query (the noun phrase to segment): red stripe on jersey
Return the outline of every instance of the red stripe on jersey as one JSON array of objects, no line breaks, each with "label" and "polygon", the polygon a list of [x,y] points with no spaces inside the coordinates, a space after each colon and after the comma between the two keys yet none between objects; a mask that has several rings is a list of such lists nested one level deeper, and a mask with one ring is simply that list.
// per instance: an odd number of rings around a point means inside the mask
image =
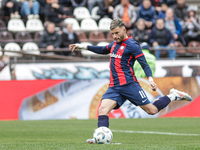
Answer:
[{"label": "red stripe on jersey", "polygon": [[133,80],[136,81],[135,75],[134,75],[132,67],[129,66],[130,61],[133,57],[133,55],[131,55],[128,61],[128,65],[131,71],[132,77],[133,75]]},{"label": "red stripe on jersey", "polygon": [[127,38],[122,41],[122,42],[126,42],[125,41],[132,38],[132,36],[131,36]]},{"label": "red stripe on jersey", "polygon": [[[110,69],[110,83],[109,87],[113,87],[114,85],[114,83],[111,69],[111,61],[112,57],[110,57],[109,67]],[[112,54],[113,51],[117,43],[115,41],[111,49],[110,53]]]},{"label": "red stripe on jersey", "polygon": [[139,57],[145,55],[142,53],[138,55],[135,57],[135,59]]},{"label": "red stripe on jersey", "polygon": [[107,48],[110,52],[110,50],[108,46],[107,44]]},{"label": "red stripe on jersey", "polygon": [[119,81],[119,84],[122,85],[127,83],[124,72],[123,71],[121,65],[121,58],[126,47],[126,44],[124,43],[122,43],[118,50],[116,54],[117,57],[115,59],[115,69],[117,73]]}]

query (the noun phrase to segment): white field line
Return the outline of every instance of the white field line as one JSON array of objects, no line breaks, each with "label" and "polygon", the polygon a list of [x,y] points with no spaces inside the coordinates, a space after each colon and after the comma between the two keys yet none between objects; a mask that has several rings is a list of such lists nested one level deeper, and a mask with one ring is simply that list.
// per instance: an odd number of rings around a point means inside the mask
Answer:
[{"label": "white field line", "polygon": [[127,133],[136,133],[149,134],[153,134],[168,135],[172,135],[187,136],[200,136],[200,134],[193,134],[179,133],[164,132],[160,132],[146,131],[131,131],[117,130],[112,130],[112,132],[116,132]]}]

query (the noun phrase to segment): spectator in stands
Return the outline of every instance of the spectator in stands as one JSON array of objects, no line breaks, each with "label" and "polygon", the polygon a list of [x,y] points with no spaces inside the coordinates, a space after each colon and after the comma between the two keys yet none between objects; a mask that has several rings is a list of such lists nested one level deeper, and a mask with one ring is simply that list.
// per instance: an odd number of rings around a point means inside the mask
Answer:
[{"label": "spectator in stands", "polygon": [[184,38],[186,43],[187,46],[189,42],[192,41],[200,41],[200,37],[199,33],[200,29],[200,22],[199,18],[196,14],[196,10],[195,6],[192,6],[192,5],[188,7],[188,17],[186,18],[186,22],[183,24],[182,29],[184,34]]},{"label": "spectator in stands", "polygon": [[117,3],[121,1],[116,0],[118,1],[114,0],[116,1],[112,0],[105,0],[103,1],[104,2],[100,1],[97,3],[99,7],[99,9],[97,13],[99,15],[100,15],[101,18],[105,16],[109,16],[107,17],[112,18],[114,10],[114,7],[120,3]]},{"label": "spectator in stands", "polygon": [[46,0],[37,0],[40,4],[40,8],[39,13],[40,19],[43,23],[45,20],[45,8],[47,4]]},{"label": "spectator in stands", "polygon": [[72,15],[69,11],[64,11],[63,9],[63,5],[59,4],[58,1],[59,0],[51,0],[49,5],[48,3],[45,8],[45,14],[47,18],[48,22],[44,23],[47,24],[50,22],[56,23],[54,24],[58,27],[66,27],[66,23],[64,21],[65,17],[66,19],[69,14],[69,16]]},{"label": "spectator in stands", "polygon": [[180,20],[183,25],[183,21],[184,22],[186,18],[188,13],[187,10],[188,6],[185,4],[185,0],[177,0],[177,4],[175,5],[174,6],[174,14],[177,18],[178,16],[179,22]]},{"label": "spectator in stands", "polygon": [[140,5],[142,5],[140,4],[144,1],[142,0],[129,0],[130,3],[135,6],[135,10],[137,10],[137,7]]},{"label": "spectator in stands", "polygon": [[182,42],[185,46],[185,42],[184,40],[182,36],[181,38],[181,33],[182,31],[180,23],[177,17],[175,16],[174,15],[173,10],[172,8],[168,8],[166,11],[165,18],[165,25],[166,29],[170,30],[170,31],[173,35],[174,36],[174,40],[175,40]]},{"label": "spectator in stands", "polygon": [[161,11],[158,12],[158,18],[160,18],[164,19],[165,17],[165,13],[168,8],[167,4],[166,3],[162,3],[161,6]]},{"label": "spectator in stands", "polygon": [[[62,40],[61,47],[65,48],[69,48],[69,45],[75,43],[80,43],[78,36],[73,30],[72,28],[72,24],[67,24],[66,28],[63,28]],[[62,52],[59,54],[64,55],[68,55],[72,52],[68,51],[70,52]]]},{"label": "spectator in stands", "polygon": [[141,18],[136,22],[136,27],[133,31],[132,35],[133,39],[137,41],[138,43],[147,42],[148,42],[148,34],[145,28],[145,20]]},{"label": "spectator in stands", "polygon": [[155,24],[156,11],[154,7],[151,5],[151,1],[149,0],[144,0],[142,4],[138,7],[137,14],[138,19],[142,18],[143,19],[145,20],[145,24],[147,28],[152,28],[153,24]]},{"label": "spectator in stands", "polygon": [[87,0],[70,0],[72,5],[74,8],[78,7],[82,7],[80,6],[85,7],[86,6]]},{"label": "spectator in stands", "polygon": [[55,30],[55,25],[54,23],[50,23],[47,25],[46,32],[41,36],[40,41],[39,45],[40,47],[41,48],[46,48],[47,52],[48,50],[50,51],[56,49],[54,48],[59,48],[62,41],[61,37]]},{"label": "spectator in stands", "polygon": [[98,1],[99,2],[103,3],[104,0],[88,0],[87,4],[88,8],[88,9],[90,12],[91,13],[93,8],[97,5]]},{"label": "spectator in stands", "polygon": [[132,28],[137,18],[137,14],[136,13],[133,5],[129,3],[129,0],[121,0],[121,3],[115,7],[113,14],[113,18],[115,19],[117,18],[121,18],[124,22],[127,29],[128,29]]},{"label": "spectator in stands", "polygon": [[21,10],[21,16],[24,17],[28,17],[26,18],[31,19],[35,18],[37,19],[39,18],[39,14],[40,4],[37,0],[26,0],[22,3]]},{"label": "spectator in stands", "polygon": [[157,12],[160,12],[161,10],[161,5],[163,2],[163,0],[151,0],[152,7],[153,5],[154,7]]},{"label": "spectator in stands", "polygon": [[[152,54],[149,52],[149,47],[148,43],[144,42],[140,44],[140,46],[143,52],[147,62],[148,63],[150,68],[151,68],[152,72],[152,76],[154,77],[155,73],[156,61],[156,57]],[[146,75],[143,69],[139,63],[138,62],[137,60],[134,65],[134,70],[135,76],[142,78],[147,76]]]},{"label": "spectator in stands", "polygon": [[174,39],[172,34],[169,30],[165,28],[165,24],[163,19],[157,19],[156,24],[156,25],[152,30],[149,36],[149,41],[152,46],[156,49],[156,58],[159,59],[160,57],[161,50],[158,50],[163,47],[168,48],[167,52],[169,53],[169,58],[171,59],[175,59],[176,55],[176,51],[174,49]]},{"label": "spectator in stands", "polygon": [[1,8],[3,12],[3,16],[10,16],[11,19],[15,18],[19,19],[17,18],[21,18],[21,16],[19,14],[19,3],[15,0],[3,0],[1,6]]},{"label": "spectator in stands", "polygon": [[164,0],[164,1],[167,5],[169,7],[173,7],[177,2],[177,0]]}]

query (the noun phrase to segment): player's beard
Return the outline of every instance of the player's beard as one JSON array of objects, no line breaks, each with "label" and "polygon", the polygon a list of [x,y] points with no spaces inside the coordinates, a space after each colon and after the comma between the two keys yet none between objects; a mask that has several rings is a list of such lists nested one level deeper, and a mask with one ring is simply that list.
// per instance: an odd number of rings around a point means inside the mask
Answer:
[{"label": "player's beard", "polygon": [[123,33],[119,38],[118,37],[116,41],[115,39],[116,43],[119,43],[123,41],[125,36]]}]

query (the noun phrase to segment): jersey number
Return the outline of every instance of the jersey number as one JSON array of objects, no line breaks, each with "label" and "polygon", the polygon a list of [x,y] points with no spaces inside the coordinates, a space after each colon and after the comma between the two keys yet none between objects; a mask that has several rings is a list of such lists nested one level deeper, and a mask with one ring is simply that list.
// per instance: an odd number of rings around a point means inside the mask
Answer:
[{"label": "jersey number", "polygon": [[140,93],[138,94],[140,94],[142,98],[145,98],[146,96],[142,90],[138,92]]}]

